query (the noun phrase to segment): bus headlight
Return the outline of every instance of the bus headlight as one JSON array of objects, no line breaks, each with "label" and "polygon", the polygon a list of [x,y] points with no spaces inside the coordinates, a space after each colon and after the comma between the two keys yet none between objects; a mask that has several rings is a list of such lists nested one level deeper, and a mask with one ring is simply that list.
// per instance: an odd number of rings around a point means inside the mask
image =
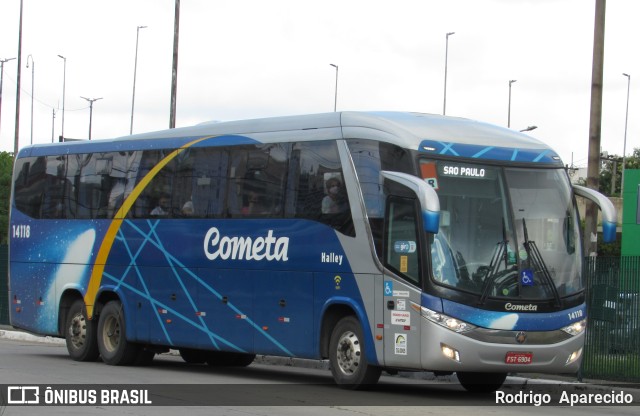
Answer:
[{"label": "bus headlight", "polygon": [[439,325],[458,333],[462,333],[470,331],[476,328],[476,326],[466,322],[451,317],[442,313],[436,312],[425,307],[421,307],[421,315],[426,319]]},{"label": "bus headlight", "polygon": [[586,319],[585,319],[578,322],[576,322],[566,327],[562,328],[563,331],[573,336],[579,335],[579,334],[583,333],[586,328],[586,323],[587,323]]}]

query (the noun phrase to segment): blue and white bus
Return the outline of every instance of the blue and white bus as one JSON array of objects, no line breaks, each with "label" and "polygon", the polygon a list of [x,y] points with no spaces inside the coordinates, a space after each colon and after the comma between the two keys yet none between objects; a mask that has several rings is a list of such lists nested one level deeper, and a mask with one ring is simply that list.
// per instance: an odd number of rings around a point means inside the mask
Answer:
[{"label": "blue and white bus", "polygon": [[582,274],[583,254],[575,195],[589,198],[602,208],[605,239],[615,238],[616,213],[609,201],[595,191],[571,185],[560,158],[544,143],[515,131],[465,119],[424,114],[346,112],[206,124],[110,140],[29,146],[20,151],[15,161],[10,220],[10,279],[11,325],[31,332],[65,338],[70,357],[81,362],[100,358],[109,365],[142,364],[168,349],[179,350],[185,361],[222,365],[248,366],[257,354],[327,360],[338,385],[353,389],[377,382],[382,370],[409,370],[454,373],[467,390],[492,390],[501,387],[507,372],[573,373],[579,369],[586,327],[585,284]]}]

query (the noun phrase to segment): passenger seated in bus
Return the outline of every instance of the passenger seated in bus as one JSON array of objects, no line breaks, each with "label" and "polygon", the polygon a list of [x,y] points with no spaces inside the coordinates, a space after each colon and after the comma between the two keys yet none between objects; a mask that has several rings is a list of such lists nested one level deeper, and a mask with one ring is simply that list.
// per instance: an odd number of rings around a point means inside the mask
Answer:
[{"label": "passenger seated in bus", "polygon": [[264,215],[268,214],[268,210],[264,202],[263,196],[254,190],[250,190],[246,197],[246,203],[242,209],[242,215],[248,216],[253,215]]},{"label": "passenger seated in bus", "polygon": [[190,200],[186,202],[185,203],[181,210],[181,214],[186,217],[190,217],[193,216],[194,212],[193,202],[194,201]]},{"label": "passenger seated in bus", "polygon": [[162,194],[158,200],[158,204],[150,213],[151,216],[165,216],[169,215],[170,211],[170,199],[168,194]]},{"label": "passenger seated in bus", "polygon": [[326,182],[326,191],[327,195],[322,199],[322,209],[321,207],[322,214],[331,214],[340,213],[348,210],[347,203],[341,181],[335,177],[331,177]]}]

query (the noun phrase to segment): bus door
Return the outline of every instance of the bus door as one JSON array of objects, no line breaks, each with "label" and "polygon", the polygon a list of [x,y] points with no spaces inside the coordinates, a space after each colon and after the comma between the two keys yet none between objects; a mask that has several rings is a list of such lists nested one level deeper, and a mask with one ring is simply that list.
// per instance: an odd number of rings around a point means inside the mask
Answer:
[{"label": "bus door", "polygon": [[384,263],[386,271],[383,284],[384,298],[383,304],[384,312],[384,348],[385,366],[415,368],[420,366],[420,326],[421,268],[421,243],[419,237],[418,219],[419,205],[415,198],[394,196],[389,196],[386,205],[386,216],[383,248],[384,252]]}]

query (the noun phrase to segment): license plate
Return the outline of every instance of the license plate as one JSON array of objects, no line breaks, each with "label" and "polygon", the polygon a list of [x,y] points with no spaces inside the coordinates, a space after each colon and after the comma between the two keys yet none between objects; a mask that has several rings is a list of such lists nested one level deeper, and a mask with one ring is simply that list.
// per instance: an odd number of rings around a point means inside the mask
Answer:
[{"label": "license plate", "polygon": [[533,353],[529,352],[507,352],[505,359],[505,364],[531,364],[533,357]]}]

